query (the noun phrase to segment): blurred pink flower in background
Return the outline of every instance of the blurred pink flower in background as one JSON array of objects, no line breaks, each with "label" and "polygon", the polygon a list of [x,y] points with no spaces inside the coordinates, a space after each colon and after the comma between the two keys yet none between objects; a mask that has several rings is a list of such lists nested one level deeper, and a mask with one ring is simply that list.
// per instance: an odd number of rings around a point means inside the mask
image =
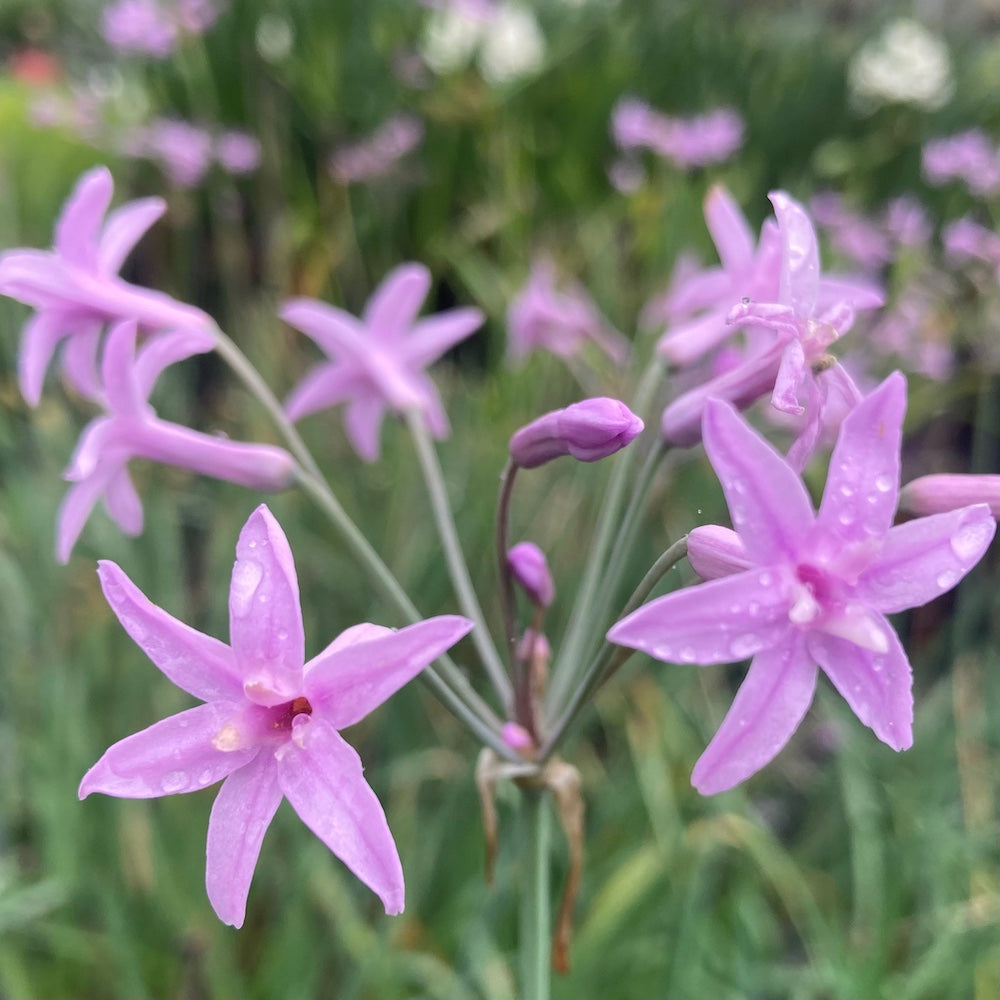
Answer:
[{"label": "blurred pink flower in background", "polygon": [[995,194],[1000,190],[1000,153],[990,137],[980,129],[971,129],[966,131],[927,142],[923,148],[923,173],[926,180],[934,186],[942,186],[952,180],[963,181],[971,192],[979,196]]},{"label": "blurred pink flower in background", "polygon": [[192,188],[199,184],[209,169],[213,158],[213,137],[207,129],[182,120],[164,118],[155,120],[140,134],[135,155],[153,159],[161,166],[171,183],[181,188]]},{"label": "blurred pink flower in background", "polygon": [[340,147],[332,153],[329,162],[329,170],[334,179],[344,184],[374,179],[389,174],[401,160],[419,146],[424,136],[424,125],[417,116],[406,113],[400,113],[389,118],[367,137],[357,142]]},{"label": "blurred pink flower in background", "polygon": [[686,118],[669,116],[657,111],[644,102],[631,98],[623,98],[613,108],[611,122],[611,134],[616,144],[624,151],[646,148],[669,160],[680,169],[691,169],[727,160],[743,145],[745,126],[742,116],[731,108],[721,107],[700,115]]},{"label": "blurred pink flower in background", "polygon": [[155,0],[116,0],[103,9],[100,30],[105,40],[119,52],[147,55],[157,59],[165,59],[175,50],[183,34],[200,35],[213,25],[224,8],[224,4],[210,0],[175,0],[166,4]]},{"label": "blurred pink flower in background", "polygon": [[220,134],[215,141],[215,157],[222,169],[231,174],[238,175],[252,173],[259,166],[261,154],[260,142],[249,133],[238,130],[229,130]]},{"label": "blurred pink flower in background", "polygon": [[849,208],[840,194],[833,191],[824,191],[812,197],[808,206],[815,224],[828,235],[833,248],[837,253],[868,272],[877,272],[892,260],[893,250],[890,239],[887,234],[877,222]]},{"label": "blurred pink flower in background", "polygon": [[1000,267],[1000,234],[981,225],[968,216],[964,216],[944,226],[942,233],[942,243],[946,254],[954,263],[962,263],[978,259],[995,267]]}]

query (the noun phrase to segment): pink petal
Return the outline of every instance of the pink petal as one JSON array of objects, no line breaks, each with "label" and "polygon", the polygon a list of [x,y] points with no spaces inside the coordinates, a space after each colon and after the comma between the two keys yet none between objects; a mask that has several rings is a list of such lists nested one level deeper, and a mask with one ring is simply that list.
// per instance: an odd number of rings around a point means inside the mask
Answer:
[{"label": "pink petal", "polygon": [[725,188],[720,185],[714,185],[706,196],[704,204],[704,214],[707,226],[714,242],[723,266],[728,273],[740,273],[752,264],[755,249],[754,236],[739,206]]},{"label": "pink petal", "polygon": [[243,685],[232,650],[223,643],[184,624],[151,602],[114,562],[100,560],[98,573],[105,598],[126,631],[160,671],[174,684],[195,697],[205,701],[230,700],[237,701],[243,698]]},{"label": "pink petal", "polygon": [[290,420],[297,421],[308,415],[336,405],[356,394],[368,384],[367,379],[351,366],[346,364],[323,364],[316,367],[303,378],[289,396],[284,408]]},{"label": "pink petal", "polygon": [[23,329],[18,361],[19,385],[25,401],[32,407],[37,406],[40,401],[46,372],[56,348],[67,332],[67,317],[51,310],[43,310],[31,317]]},{"label": "pink petal", "polygon": [[77,329],[67,339],[63,352],[63,367],[70,382],[76,390],[89,399],[97,401],[102,400],[103,390],[97,368],[100,339],[104,323],[81,320],[77,325]]},{"label": "pink petal", "polygon": [[247,764],[230,774],[223,784],[212,808],[207,837],[206,890],[213,909],[222,921],[237,928],[242,927],[245,917],[247,897],[265,833],[282,799],[282,793],[278,783],[276,760],[271,752],[264,751]]},{"label": "pink petal", "polygon": [[110,516],[127,536],[137,536],[142,533],[144,519],[142,503],[126,467],[121,467],[108,483],[104,498],[105,506]]},{"label": "pink petal", "polygon": [[141,394],[134,370],[137,327],[134,321],[126,320],[115,325],[110,331],[105,347],[102,365],[103,384],[110,408],[120,414],[140,417],[146,409],[146,400]]},{"label": "pink petal", "polygon": [[239,706],[224,702],[213,702],[169,717],[114,744],[86,774],[80,783],[79,794],[80,799],[97,792],[118,797],[145,798],[199,790],[222,779],[254,758],[259,751],[258,746],[226,752],[216,749],[211,743]]},{"label": "pink petal", "polygon": [[372,338],[387,345],[398,340],[413,323],[430,289],[431,277],[429,270],[423,265],[413,261],[397,267],[386,276],[367,303],[362,319]]},{"label": "pink petal", "polygon": [[733,333],[732,329],[727,323],[727,315],[731,305],[727,304],[691,319],[670,325],[657,344],[657,352],[669,363],[679,366],[687,366],[714,348]]},{"label": "pink petal", "polygon": [[779,570],[760,568],[731,575],[686,588],[653,600],[617,623],[608,633],[608,641],[641,650],[664,662],[708,664],[731,662],[749,657],[761,650],[781,643],[792,627],[787,616],[791,602]]},{"label": "pink petal", "polygon": [[215,345],[215,339],[208,329],[189,328],[180,330],[158,333],[147,339],[138,353],[135,362],[135,375],[141,399],[147,399],[161,373],[171,365],[196,355],[211,351]]},{"label": "pink petal", "polygon": [[357,318],[343,310],[332,307],[315,299],[299,298],[285,302],[279,311],[279,315],[284,321],[308,335],[329,357],[339,360],[359,359],[364,357],[365,351],[364,328]]},{"label": "pink petal", "polygon": [[77,266],[96,271],[99,232],[113,194],[113,181],[109,170],[102,166],[90,170],[81,177],[65,205],[56,226],[55,247],[61,257]]},{"label": "pink petal", "polygon": [[479,309],[469,307],[453,309],[417,321],[400,349],[408,367],[424,368],[440,358],[445,352],[469,336],[483,324],[485,317]]},{"label": "pink petal", "polygon": [[97,258],[99,269],[107,274],[117,274],[125,260],[141,237],[163,215],[167,204],[162,198],[150,197],[131,202],[116,209],[108,215],[99,244]]},{"label": "pink petal", "polygon": [[819,632],[809,633],[807,641],[809,653],[819,664],[862,723],[870,728],[881,741],[898,751],[908,749],[912,744],[913,701],[912,694],[912,673],[907,657],[891,625],[883,619],[883,632],[888,640],[889,648],[885,653],[877,653],[845,639]]},{"label": "pink petal", "polygon": [[281,527],[265,505],[260,505],[251,515],[241,532],[237,545],[229,600],[231,645],[244,680],[244,690],[247,698],[257,704],[271,706],[291,700],[301,694],[304,653],[304,637],[297,580],[292,553]]},{"label": "pink petal", "polygon": [[732,407],[717,400],[709,400],[706,406],[703,427],[706,451],[723,487],[735,530],[740,536],[749,557],[759,565],[793,559],[813,528],[814,516],[810,499],[799,476],[792,467],[743,421]]},{"label": "pink petal", "polygon": [[881,537],[891,528],[896,509],[899,487],[902,424],[906,406],[906,380],[896,371],[852,410],[844,420],[830,461],[827,483],[816,524],[840,545],[870,537]]},{"label": "pink petal", "polygon": [[460,616],[441,616],[408,626],[398,631],[374,636],[366,640],[359,637],[345,643],[341,637],[305,666],[304,693],[316,711],[337,730],[353,725],[382,703],[471,630],[474,623]]},{"label": "pink petal", "polygon": [[380,431],[386,408],[385,404],[380,397],[373,394],[357,396],[347,406],[344,417],[347,436],[358,455],[366,462],[375,462],[380,454]]},{"label": "pink petal", "polygon": [[402,867],[380,803],[364,779],[362,763],[358,755],[332,727],[313,717],[300,716],[293,724],[293,738],[277,750],[278,778],[281,789],[302,820],[351,871],[380,897],[388,914],[402,913],[404,905],[404,885]]},{"label": "pink petal", "polygon": [[813,316],[817,300],[820,276],[818,247],[815,231],[803,207],[783,192],[777,191],[769,194],[778,222],[782,240],[782,260],[779,298],[781,302],[790,305],[801,319]]},{"label": "pink petal", "polygon": [[692,772],[692,784],[703,795],[715,794],[732,788],[759,770],[773,759],[788,742],[810,706],[815,690],[817,668],[807,654],[801,637],[794,633],[785,643],[756,655],[725,719]]},{"label": "pink petal", "polygon": [[916,519],[891,528],[886,535],[876,560],[860,578],[856,590],[857,597],[882,613],[892,613],[922,605],[953,588],[977,563],[994,537],[996,524],[986,504],[978,504],[962,509]]},{"label": "pink petal", "polygon": [[56,558],[62,564],[68,563],[73,548],[91,512],[117,469],[110,468],[99,475],[95,474],[74,484],[67,492],[62,501],[57,517]]}]

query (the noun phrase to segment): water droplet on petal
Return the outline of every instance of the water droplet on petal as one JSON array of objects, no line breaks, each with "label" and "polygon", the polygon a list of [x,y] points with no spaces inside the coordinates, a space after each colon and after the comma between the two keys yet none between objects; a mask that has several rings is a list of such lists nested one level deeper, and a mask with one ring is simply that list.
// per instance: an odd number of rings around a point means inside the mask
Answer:
[{"label": "water droplet on petal", "polygon": [[684,646],[679,651],[678,655],[681,662],[690,663],[695,661],[696,656],[696,652],[694,648],[690,646]]},{"label": "water droplet on petal", "polygon": [[955,586],[959,579],[959,573],[948,570],[940,573],[936,578],[936,585],[943,590],[947,590]]},{"label": "water droplet on petal", "polygon": [[882,493],[887,493],[892,490],[894,482],[894,478],[887,474],[881,474],[875,478],[875,486],[878,491]]},{"label": "water droplet on petal", "polygon": [[750,601],[747,608],[747,613],[752,617],[758,617],[760,613],[761,609],[759,602],[755,601]]},{"label": "water droplet on petal", "polygon": [[842,510],[837,517],[840,524],[846,527],[852,525],[855,521],[855,514],[849,510]]},{"label": "water droplet on petal", "polygon": [[162,776],[161,782],[161,786],[164,793],[169,794],[180,792],[188,786],[189,782],[189,778],[186,772],[179,770],[168,772]]},{"label": "water droplet on petal", "polygon": [[847,484],[840,485],[840,492],[844,497],[848,498],[854,495],[854,488]]},{"label": "water droplet on petal", "polygon": [[212,771],[208,769],[204,769],[199,775],[197,780],[199,785],[205,786],[212,782],[214,775]]},{"label": "water droplet on petal", "polygon": [[770,573],[766,572],[762,572],[758,577],[758,581],[759,585],[763,587],[767,587],[771,585],[772,581],[772,577]]},{"label": "water droplet on petal", "polygon": [[759,637],[753,634],[749,633],[737,637],[731,641],[730,650],[731,655],[737,659],[743,659],[750,656],[759,651],[761,644]]},{"label": "water droplet on petal", "polygon": [[965,525],[951,538],[950,543],[952,549],[955,554],[963,563],[967,563],[977,558],[989,540],[992,526],[989,522],[980,522]]},{"label": "water droplet on petal", "polygon": [[259,563],[252,559],[241,558],[236,561],[233,570],[230,594],[230,605],[234,614],[238,617],[244,617],[247,613],[254,593],[263,578],[263,568]]}]

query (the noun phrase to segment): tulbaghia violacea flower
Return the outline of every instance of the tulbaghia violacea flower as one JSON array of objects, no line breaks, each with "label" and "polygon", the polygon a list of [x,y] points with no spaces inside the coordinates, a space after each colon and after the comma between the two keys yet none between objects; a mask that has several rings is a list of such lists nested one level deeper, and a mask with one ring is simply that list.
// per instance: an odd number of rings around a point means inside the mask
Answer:
[{"label": "tulbaghia violacea flower", "polygon": [[990,196],[1000,191],[1000,152],[992,139],[980,129],[971,129],[954,135],[931,140],[925,144],[922,151],[922,166],[924,177],[933,186],[942,186],[952,180],[961,180],[972,193],[981,196]]},{"label": "tulbaghia violacea flower", "polygon": [[507,564],[514,579],[537,607],[545,608],[551,604],[555,594],[554,583],[544,554],[538,546],[531,542],[522,542],[513,546],[507,553]]},{"label": "tulbaghia violacea flower", "polygon": [[160,198],[148,198],[126,204],[106,215],[114,187],[109,170],[100,166],[83,175],[66,204],[57,224],[53,251],[11,250],[0,256],[0,293],[32,306],[37,312],[24,328],[19,357],[19,377],[22,395],[32,407],[39,402],[46,370],[59,343],[68,338],[64,354],[64,368],[73,386],[92,399],[99,395],[97,360],[101,332],[107,322],[132,319],[145,331],[180,330],[199,331],[204,351],[212,348],[214,323],[206,313],[157,292],[124,282],[117,272],[138,240],[163,212],[166,204]]},{"label": "tulbaghia violacea flower", "polygon": [[510,439],[509,450],[512,460],[521,468],[535,468],[561,456],[569,455],[580,461],[591,462],[610,456],[630,444],[643,430],[643,421],[628,409],[624,403],[607,397],[599,397],[580,401],[565,408],[547,413],[521,428]]},{"label": "tulbaghia violacea flower", "polygon": [[574,284],[562,290],[557,290],[555,269],[552,262],[542,257],[534,263],[527,283],[510,304],[507,315],[508,339],[508,357],[516,363],[535,350],[546,350],[563,359],[571,358],[580,352],[588,342],[593,343],[616,364],[623,364],[628,356],[628,344],[601,316],[593,302],[581,286]]},{"label": "tulbaghia violacea flower", "polygon": [[103,387],[107,410],[84,429],[65,477],[73,483],[60,506],[57,530],[57,559],[65,564],[93,507],[102,496],[110,515],[127,535],[140,534],[143,524],[143,507],[127,470],[128,461],[139,458],[190,470],[214,478],[233,482],[258,490],[273,491],[287,488],[292,483],[295,463],[289,452],[275,446],[235,442],[159,419],[147,401],[158,376],[171,364],[205,350],[199,331],[162,334],[151,340],[136,354],[136,324],[128,322],[115,326],[109,333],[102,364]]},{"label": "tulbaghia violacea flower", "polygon": [[[853,324],[855,293],[845,290],[843,299],[830,301],[839,287],[836,282],[822,295],[817,238],[806,211],[783,191],[770,194],[781,238],[780,275],[776,302],[742,301],[729,312],[730,323],[764,328],[778,334],[772,342],[730,370],[678,398],[664,412],[662,422],[663,437],[672,444],[689,445],[698,441],[704,404],[710,398],[724,398],[742,408],[771,389],[771,404],[779,411],[804,418],[803,427],[788,453],[791,461],[801,469],[818,444],[821,431],[856,403],[860,395],[852,379],[826,350]],[[862,304],[871,306],[873,295],[859,297]]]},{"label": "tulbaghia violacea flower", "polygon": [[104,8],[101,21],[101,34],[112,47],[121,53],[139,53],[163,60],[174,51],[178,42],[178,24],[165,7],[155,0],[117,0]]},{"label": "tulbaghia violacea flower", "polygon": [[979,504],[893,526],[899,487],[899,455],[906,394],[905,379],[896,372],[854,409],[842,424],[818,514],[796,470],[749,427],[727,403],[712,399],[705,408],[704,443],[722,485],[748,569],[740,569],[740,553],[718,535],[713,541],[712,580],[653,600],[610,629],[609,639],[667,662],[714,664],[754,658],[729,712],[693,771],[692,784],[705,795],[733,787],[768,763],[788,741],[809,707],[821,668],[863,723],[890,747],[901,751],[912,744],[911,667],[886,615],[924,604],[955,586],[983,555],[996,530],[988,506]]},{"label": "tulbaghia violacea flower", "polygon": [[417,320],[417,313],[430,288],[430,273],[422,264],[410,263],[397,267],[384,280],[369,301],[361,318],[311,298],[286,301],[279,314],[285,321],[310,336],[331,360],[318,366],[301,381],[287,400],[286,411],[292,421],[347,401],[345,423],[352,446],[366,462],[379,458],[379,433],[386,410],[401,412],[411,408],[422,411],[432,434],[441,439],[449,432],[448,420],[436,390],[424,369],[483,324],[483,314],[477,309],[464,306]]},{"label": "tulbaghia violacea flower", "polygon": [[402,113],[392,116],[366,138],[335,150],[329,160],[329,170],[334,179],[345,184],[372,180],[389,174],[401,160],[418,147],[423,140],[425,129],[422,121],[413,114]]},{"label": "tulbaghia violacea flower", "polygon": [[404,882],[399,857],[380,804],[364,778],[360,758],[338,731],[361,720],[469,631],[473,623],[456,615],[432,618],[396,631],[366,622],[348,629],[306,663],[297,577],[287,538],[265,505],[253,512],[239,536],[230,592],[230,645],[198,632],[151,603],[115,563],[102,561],[98,570],[106,599],[127,632],[171,682],[206,704],[176,714],[113,745],[84,776],[79,791],[81,799],[95,792],[125,798],[146,798],[198,790],[225,778],[212,810],[208,829],[206,883],[209,899],[219,918],[229,925],[243,926],[248,891],[266,829],[284,796],[305,823],[382,901],[388,914],[403,912]]}]

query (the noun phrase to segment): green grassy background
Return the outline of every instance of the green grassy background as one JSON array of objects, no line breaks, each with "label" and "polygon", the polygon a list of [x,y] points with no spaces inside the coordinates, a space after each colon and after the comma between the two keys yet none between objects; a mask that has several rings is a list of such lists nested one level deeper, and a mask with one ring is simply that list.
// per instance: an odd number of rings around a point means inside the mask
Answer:
[{"label": "green grassy background", "polygon": [[[943,220],[968,207],[961,192],[926,190],[919,178],[919,141],[966,125],[996,125],[996,41],[976,23],[946,24],[959,82],[951,103],[933,114],[895,105],[865,118],[846,102],[845,60],[880,24],[846,4],[624,1],[567,8],[551,0],[536,7],[550,50],[537,77],[494,91],[471,69],[411,91],[391,74],[393,56],[411,47],[426,14],[408,1],[238,0],[214,30],[164,65],[109,60],[93,29],[96,4],[1,2],[0,35],[9,52],[30,41],[59,51],[67,74],[116,73],[125,94],[141,86],[157,109],[250,128],[265,144],[261,172],[237,184],[215,176],[198,192],[167,191],[152,166],[117,161],[65,133],[34,130],[27,121],[28,86],[0,77],[0,246],[48,245],[57,209],[82,168],[110,161],[122,196],[164,192],[171,211],[135,253],[129,274],[211,310],[283,396],[315,356],[309,343],[273,319],[275,304],[290,293],[318,295],[357,310],[388,268],[414,258],[433,268],[436,306],[476,302],[489,314],[485,331],[435,370],[455,432],[440,452],[462,539],[491,621],[496,619],[491,558],[494,502],[508,434],[536,414],[582,393],[559,363],[536,356],[522,373],[505,371],[503,312],[540,248],[581,279],[618,329],[631,333],[640,304],[664,285],[677,252],[690,246],[712,259],[700,201],[712,181],[727,183],[757,225],[767,212],[766,190],[781,184],[800,197],[831,184],[867,207],[912,190]],[[173,470],[135,465],[148,525],[141,539],[125,539],[101,511],[91,519],[68,567],[53,562],[53,528],[65,466],[89,409],[52,379],[37,411],[21,402],[13,372],[23,307],[0,302],[0,997],[20,998],[505,998],[515,996],[517,841],[514,790],[500,789],[501,850],[494,886],[484,885],[482,833],[472,773],[477,747],[425,690],[414,684],[349,733],[391,821],[407,876],[407,913],[392,919],[283,805],[265,841],[242,932],[220,925],[203,894],[204,836],[214,790],[150,801],[75,798],[79,778],[111,742],[189,704],[125,636],[99,594],[94,560],[115,559],[156,603],[211,634],[226,637],[226,596],[236,534],[260,496]],[[689,772],[727,707],[741,669],[665,666],[637,656],[575,728],[565,756],[581,770],[587,806],[587,860],[569,974],[554,981],[557,998],[994,998],[1000,991],[1000,688],[995,554],[952,596],[899,622],[916,668],[916,746],[901,756],[885,748],[823,684],[812,712],[776,763],[735,791],[706,800],[690,789]],[[455,611],[416,462],[402,426],[386,425],[380,464],[363,467],[346,444],[337,413],[309,418],[302,428],[344,503],[427,614]],[[626,199],[608,185],[608,112],[623,92],[677,114],[730,103],[747,117],[748,145],[729,165],[687,176],[649,160],[645,187]],[[268,497],[297,557],[310,655],[357,620],[395,621],[304,496]],[[559,591],[548,630],[555,642],[566,619],[608,469],[557,463],[520,480],[514,530],[548,551]],[[922,470],[921,448],[935,441],[960,442],[951,467],[997,471],[996,374],[963,347],[964,364],[946,390],[913,380],[907,462]],[[276,440],[263,414],[212,359],[171,371],[156,399],[161,414],[244,439]],[[726,519],[719,489],[698,451],[657,480],[627,579],[635,582],[667,543],[695,524]],[[399,174],[369,186],[337,187],[323,168],[333,144],[368,131],[398,107],[418,112],[428,125],[425,145]],[[959,299],[954,321],[970,342],[996,336],[994,289]],[[286,17],[296,40],[291,58],[268,63],[253,43],[264,15]],[[606,372],[588,388],[629,396],[632,376]],[[475,663],[467,641],[456,650],[460,663]],[[555,838],[557,884],[566,855]]]}]

